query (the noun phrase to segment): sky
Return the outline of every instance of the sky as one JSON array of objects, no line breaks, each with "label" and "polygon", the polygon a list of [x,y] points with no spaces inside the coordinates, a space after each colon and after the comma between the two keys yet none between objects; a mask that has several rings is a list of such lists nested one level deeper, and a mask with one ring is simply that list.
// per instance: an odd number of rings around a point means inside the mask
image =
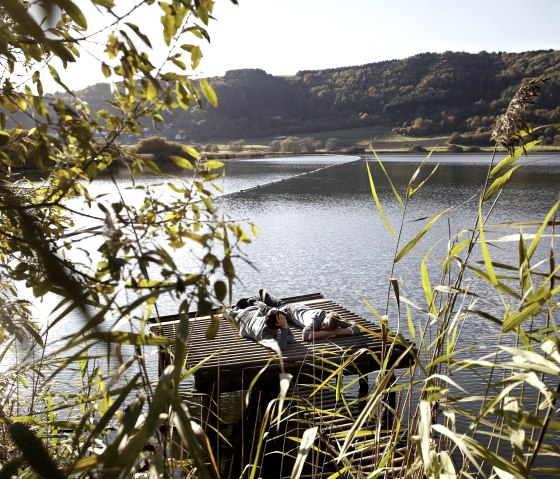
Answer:
[{"label": "sky", "polygon": [[[515,52],[542,49],[560,49],[560,0],[293,0],[238,0],[239,5],[234,5],[228,0],[215,0],[214,17],[208,28],[212,42],[202,47],[204,56],[194,75],[199,77],[220,76],[229,70],[243,68],[260,68],[273,75],[293,75],[299,71],[352,66],[392,59],[400,59],[426,52],[462,51],[476,53],[484,50],[490,52],[498,51]],[[87,54],[71,71],[70,87],[76,89],[105,80]],[[159,17],[139,17],[134,20],[140,24],[144,33],[160,35]],[[90,25],[96,21],[92,15]]]}]

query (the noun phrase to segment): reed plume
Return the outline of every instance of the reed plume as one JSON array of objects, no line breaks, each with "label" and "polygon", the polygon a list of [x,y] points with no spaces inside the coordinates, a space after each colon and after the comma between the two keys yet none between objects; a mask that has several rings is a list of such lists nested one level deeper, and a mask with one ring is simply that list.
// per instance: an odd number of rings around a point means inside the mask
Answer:
[{"label": "reed plume", "polygon": [[494,129],[491,136],[498,146],[504,147],[510,155],[513,155],[515,148],[520,146],[523,147],[526,134],[530,131],[531,125],[526,117],[528,107],[536,102],[540,93],[541,85],[548,80],[548,77],[540,77],[524,79],[519,89],[511,100],[505,113],[497,117]]}]

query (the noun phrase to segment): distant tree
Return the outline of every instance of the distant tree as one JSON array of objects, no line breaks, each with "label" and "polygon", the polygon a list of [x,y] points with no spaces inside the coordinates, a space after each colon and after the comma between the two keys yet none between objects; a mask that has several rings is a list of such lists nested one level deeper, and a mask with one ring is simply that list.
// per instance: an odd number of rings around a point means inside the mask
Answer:
[{"label": "distant tree", "polygon": [[312,153],[316,151],[317,142],[311,137],[301,138],[297,143],[297,150],[298,152],[307,153]]},{"label": "distant tree", "polygon": [[333,151],[337,149],[338,145],[338,139],[336,138],[330,138],[326,141],[325,145],[325,149],[328,151]]},{"label": "distant tree", "polygon": [[270,142],[268,146],[269,151],[274,152],[280,152],[281,148],[281,141],[279,140],[274,140]]},{"label": "distant tree", "polygon": [[297,152],[299,139],[296,137],[289,137],[280,141],[280,151],[285,152]]},{"label": "distant tree", "polygon": [[[456,53],[425,55],[417,55],[401,60],[327,70],[301,72],[293,77],[275,77],[259,69],[231,70],[224,77],[212,79],[212,84],[220,98],[220,109],[204,109],[192,108],[169,115],[165,110],[161,113],[165,123],[176,125],[170,131],[187,130],[190,138],[229,137],[234,138],[277,135],[279,131],[302,135],[310,131],[325,131],[374,124],[409,128],[417,118],[434,121],[435,125],[418,125],[412,130],[398,133],[417,135],[447,133],[451,131],[472,132],[480,126],[488,129],[487,117],[492,124],[496,114],[502,112],[515,92],[522,76],[548,75],[551,79],[546,86],[534,112],[535,119],[544,118],[543,123],[560,121],[560,110],[554,115],[560,96],[560,51],[535,53],[502,55],[492,53],[487,55]],[[97,93],[88,101],[93,111],[104,108]]]},{"label": "distant tree", "polygon": [[355,145],[353,146],[348,148],[343,151],[347,154],[361,154],[365,153],[365,149],[362,147]]},{"label": "distant tree", "polygon": [[229,150],[233,152],[238,152],[242,151],[246,143],[245,140],[241,139],[233,142],[230,142],[228,145]]},{"label": "distant tree", "polygon": [[458,132],[453,132],[450,137],[448,141],[448,143],[457,145],[462,143],[463,142],[463,138],[461,136]]},{"label": "distant tree", "polygon": [[171,156],[186,157],[193,165],[196,161],[196,150],[193,148],[190,154],[186,152],[183,145],[179,143],[169,141],[161,137],[154,136],[140,140],[137,145],[133,146],[129,151],[138,155],[151,155],[152,158],[159,163],[171,161]]}]

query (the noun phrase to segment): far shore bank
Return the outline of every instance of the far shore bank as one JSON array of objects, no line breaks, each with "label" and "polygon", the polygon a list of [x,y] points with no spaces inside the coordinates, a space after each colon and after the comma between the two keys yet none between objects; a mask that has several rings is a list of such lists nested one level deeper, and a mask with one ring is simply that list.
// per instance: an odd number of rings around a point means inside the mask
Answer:
[{"label": "far shore bank", "polygon": [[[322,152],[300,153],[278,152],[253,152],[209,153],[204,153],[200,156],[208,160],[242,160],[266,158],[274,157],[275,158],[285,158],[305,156],[344,156],[369,157],[375,154],[382,155],[416,156],[424,154],[429,154],[431,150],[419,151],[415,151],[395,149],[389,149],[385,150],[381,150],[357,152]],[[437,156],[446,155],[468,156],[475,155],[486,156],[493,153],[493,148],[487,148],[474,151],[455,152],[444,150],[433,150],[431,154]],[[531,152],[531,154],[555,154],[560,153],[560,148],[554,149],[539,150],[535,148]],[[508,154],[504,151],[497,151],[497,155]]]}]

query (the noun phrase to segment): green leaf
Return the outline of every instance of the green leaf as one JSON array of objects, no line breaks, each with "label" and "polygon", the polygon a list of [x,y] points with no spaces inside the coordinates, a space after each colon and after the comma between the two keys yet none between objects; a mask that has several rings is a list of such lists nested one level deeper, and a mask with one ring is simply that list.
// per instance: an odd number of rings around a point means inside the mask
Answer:
[{"label": "green leaf", "polygon": [[42,442],[28,427],[21,423],[12,423],[8,429],[10,434],[14,442],[34,471],[45,478],[54,479],[64,479],[64,476],[48,453]]},{"label": "green leaf", "polygon": [[78,25],[84,29],[87,29],[87,22],[86,18],[83,13],[72,1],[68,0],[55,0],[59,7],[65,10],[73,21]]},{"label": "green leaf", "polygon": [[3,1],[2,6],[6,12],[20,28],[31,35],[38,40],[44,40],[45,36],[43,30],[29,14],[27,9],[23,7],[23,4],[19,1]]},{"label": "green leaf", "polygon": [[525,145],[525,150],[523,147],[519,147],[515,150],[513,155],[509,155],[497,165],[492,169],[489,176],[492,177],[498,173],[499,171],[508,166],[517,160],[526,150],[531,148],[540,142],[536,140],[531,142],[530,142]]},{"label": "green leaf", "polygon": [[199,476],[203,478],[215,478],[220,477],[217,464],[207,437],[203,430],[195,423],[190,418],[187,406],[174,395],[172,398],[172,405],[174,413],[173,418],[173,425],[179,434],[193,461],[197,468]]},{"label": "green leaf", "polygon": [[483,198],[483,202],[487,201],[499,191],[500,191],[509,180],[514,171],[523,165],[516,165],[511,169],[503,175],[494,180],[490,187],[487,190]]},{"label": "green leaf", "polygon": [[461,242],[455,245],[451,250],[449,254],[454,257],[458,255],[464,248],[470,244],[470,239],[466,239]]},{"label": "green leaf", "polygon": [[153,161],[149,159],[145,158],[141,160],[148,168],[152,173],[158,176],[162,176],[164,174],[163,173],[158,165]]},{"label": "green leaf", "polygon": [[213,160],[209,161],[204,162],[203,166],[209,170],[213,170],[222,168],[224,165],[224,163],[219,161]]},{"label": "green leaf", "polygon": [[315,426],[305,430],[302,436],[301,442],[298,449],[298,453],[292,470],[291,479],[298,479],[301,475],[307,457],[310,450],[311,449],[316,438],[317,437],[318,427]]},{"label": "green leaf", "polygon": [[92,0],[93,3],[104,7],[110,9],[115,7],[115,5],[114,0]]},{"label": "green leaf", "polygon": [[422,283],[423,288],[427,304],[431,312],[435,315],[437,314],[436,309],[434,303],[432,291],[427,268],[426,264],[427,256],[425,256],[422,261],[421,265]]},{"label": "green leaf", "polygon": [[12,479],[17,476],[20,469],[25,463],[24,456],[19,456],[8,462],[2,465],[2,469],[0,469],[0,479]]},{"label": "green leaf", "polygon": [[[521,296],[515,291],[502,282],[498,281],[496,286],[495,284],[496,289],[505,293],[512,297],[517,299],[521,299]],[[484,271],[469,264],[464,265],[470,270],[476,273],[479,277],[483,278],[486,282],[491,282],[490,278],[486,271]]]},{"label": "green leaf", "polygon": [[201,49],[197,46],[195,46],[191,51],[191,67],[194,71],[197,68],[203,56]]},{"label": "green leaf", "polygon": [[205,97],[208,101],[213,107],[217,107],[218,105],[218,99],[216,94],[214,90],[210,84],[204,79],[200,79],[200,86],[203,93]]},{"label": "green leaf", "polygon": [[233,280],[235,276],[235,270],[232,262],[230,257],[228,256],[223,259],[222,264],[223,269],[226,276],[229,280]]},{"label": "green leaf", "polygon": [[226,284],[222,281],[216,281],[214,284],[214,290],[217,298],[220,302],[224,300],[227,294],[227,288]]},{"label": "green leaf", "polygon": [[481,207],[479,207],[478,215],[479,219],[479,225],[480,241],[484,262],[490,283],[495,286],[499,283],[498,282],[494,270],[485,239],[483,224],[482,213]]},{"label": "green leaf", "polygon": [[207,340],[211,340],[215,339],[219,331],[220,323],[221,323],[219,315],[213,315],[211,318],[210,322],[207,329],[205,333],[205,337]]},{"label": "green leaf", "polygon": [[375,187],[369,166],[369,164],[366,160],[366,166],[368,174],[371,189],[374,200],[377,208],[387,228],[392,235],[396,238],[396,235],[394,231],[384,213],[380,204]]},{"label": "green leaf", "polygon": [[149,336],[145,334],[120,331],[93,331],[75,340],[77,344],[87,340],[88,341],[95,341],[109,343],[128,345],[143,345],[160,346],[171,345],[173,342],[167,338],[159,336]]},{"label": "green leaf", "polygon": [[137,25],[134,24],[129,22],[125,22],[125,26],[126,24],[130,29],[134,31],[134,32],[148,47],[152,48],[152,45],[149,39],[149,37],[142,33]]},{"label": "green leaf", "polygon": [[410,252],[426,233],[430,230],[433,225],[444,213],[440,213],[434,217],[421,231],[417,236],[401,249],[398,253],[395,258],[395,262],[399,261]]},{"label": "green leaf", "polygon": [[182,146],[182,150],[195,159],[199,159],[199,154],[196,149],[193,148],[188,146]]},{"label": "green leaf", "polygon": [[175,32],[175,18],[171,6],[166,4],[162,2],[161,7],[164,13],[160,20],[163,27],[163,37],[165,42],[167,46],[170,46],[172,38]]},{"label": "green leaf", "polygon": [[141,373],[137,373],[133,378],[128,379],[122,390],[117,398],[99,419],[95,426],[95,427],[82,446],[82,456],[86,453],[90,443],[96,437],[108,426],[110,422],[114,420],[115,414],[122,406],[130,395],[133,390],[137,385],[138,381],[141,377]]},{"label": "green leaf", "polygon": [[159,89],[159,85],[154,81],[150,81],[147,86],[145,90],[146,92],[146,98],[151,101],[156,101],[158,98]]},{"label": "green leaf", "polygon": [[393,193],[395,197],[401,206],[402,207],[404,208],[404,204],[402,200],[388,174],[384,166],[373,147],[371,145],[371,149],[378,163],[385,175],[390,184],[393,191]]},{"label": "green leaf", "polygon": [[537,247],[541,237],[545,229],[550,223],[552,218],[556,213],[560,205],[560,201],[557,201],[548,213],[533,241],[532,241],[527,253],[528,260],[530,261],[534,252]]},{"label": "green leaf", "polygon": [[186,64],[182,61],[176,58],[171,58],[170,60],[171,62],[182,70],[186,70]]},{"label": "green leaf", "polygon": [[51,75],[54,81],[61,86],[67,91],[70,91],[68,87],[63,83],[59,75],[57,70],[52,66],[48,64],[48,68]]},{"label": "green leaf", "polygon": [[516,313],[508,313],[504,319],[502,328],[503,332],[506,332],[514,329],[518,327],[525,319],[534,317],[540,310],[542,306],[539,302],[533,302],[523,307]]},{"label": "green leaf", "polygon": [[11,137],[9,133],[4,131],[0,131],[0,146],[4,146],[10,142]]},{"label": "green leaf", "polygon": [[[407,188],[407,192],[406,197],[409,198],[422,186],[427,179],[422,182],[418,187],[414,187],[414,182],[420,173],[422,169],[429,159],[434,150],[431,150],[427,156],[423,160],[414,173],[410,179]],[[435,171],[435,168],[432,172],[432,175]],[[436,169],[437,167],[439,165],[436,165]],[[427,177],[431,176],[431,174]]]},{"label": "green leaf", "polygon": [[176,165],[182,168],[190,170],[193,170],[194,168],[189,160],[179,156],[174,155],[170,156],[170,158]]},{"label": "green leaf", "polygon": [[411,198],[429,179],[436,172],[439,167],[439,164],[436,164],[428,176],[421,182],[416,187],[412,187],[412,183],[411,182],[410,187],[407,193],[407,198]]}]

